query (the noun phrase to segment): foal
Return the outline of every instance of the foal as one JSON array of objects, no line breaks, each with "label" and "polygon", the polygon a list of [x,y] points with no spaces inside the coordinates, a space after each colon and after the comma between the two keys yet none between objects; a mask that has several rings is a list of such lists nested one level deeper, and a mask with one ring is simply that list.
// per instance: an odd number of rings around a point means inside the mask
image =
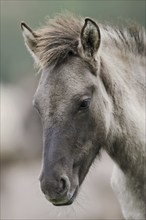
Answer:
[{"label": "foal", "polygon": [[130,25],[122,29],[103,25],[91,19],[78,18],[70,14],[68,15],[61,15],[49,20],[46,26],[34,31],[22,22],[21,26],[26,46],[34,58],[36,63],[42,71],[40,82],[35,94],[33,103],[39,114],[42,120],[43,128],[44,151],[43,154],[43,170],[40,178],[41,188],[47,199],[55,205],[68,205],[73,202],[82,183],[92,163],[103,148],[115,162],[115,166],[112,177],[112,186],[118,197],[125,218],[130,219],[141,220],[145,218],[145,198],[146,191],[145,187],[146,173],[144,170],[144,163],[146,158],[145,139],[145,66],[146,44],[146,36],[144,28],[134,25]]}]

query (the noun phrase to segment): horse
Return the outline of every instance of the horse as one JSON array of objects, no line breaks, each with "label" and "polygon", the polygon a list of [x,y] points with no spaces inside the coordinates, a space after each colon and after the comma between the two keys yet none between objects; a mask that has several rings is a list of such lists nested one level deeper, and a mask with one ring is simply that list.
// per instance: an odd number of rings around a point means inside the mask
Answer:
[{"label": "horse", "polygon": [[72,204],[76,197],[88,171],[94,161],[101,153],[102,149],[106,151],[115,163],[111,181],[112,187],[117,196],[125,219],[130,219],[140,220],[145,219],[146,215],[145,210],[146,188],[146,172],[144,172],[144,168],[146,156],[145,139],[145,79],[146,35],[144,27],[134,23],[127,23],[121,27],[117,27],[113,25],[102,24],[91,18],[84,18],[70,14],[60,14],[48,20],[46,24],[36,30],[32,30],[26,23],[22,22],[21,25],[22,32],[26,46],[33,57],[37,66],[41,71],[40,81],[35,93],[33,100],[33,104],[41,118],[43,130],[43,166],[40,178],[40,184],[42,191],[47,199],[56,206],[62,206]]}]

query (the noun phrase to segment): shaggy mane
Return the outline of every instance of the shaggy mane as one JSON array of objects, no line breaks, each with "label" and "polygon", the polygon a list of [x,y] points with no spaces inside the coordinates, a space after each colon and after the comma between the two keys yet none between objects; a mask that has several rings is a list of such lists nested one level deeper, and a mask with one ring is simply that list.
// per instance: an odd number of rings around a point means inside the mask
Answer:
[{"label": "shaggy mane", "polygon": [[40,29],[36,30],[36,35],[38,40],[37,49],[37,54],[39,58],[42,65],[43,66],[58,65],[56,64],[60,63],[67,58],[69,53],[76,54],[77,52],[78,40],[80,35],[81,29],[83,25],[83,21],[82,18],[77,17],[71,14],[67,14],[65,15],[59,15],[52,19],[49,19],[46,25]]},{"label": "shaggy mane", "polygon": [[[52,19],[49,19],[45,26],[35,31],[37,39],[37,56],[39,57],[40,63],[42,67],[46,67],[51,65],[55,66],[63,61],[67,58],[69,54],[78,54],[78,49],[77,51],[79,37],[84,23],[84,19],[82,17],[78,17],[69,13],[65,15],[61,14]],[[103,25],[98,23],[101,33],[101,39],[103,47],[112,49],[111,47],[117,48],[124,52],[128,50],[128,51],[137,55],[142,55],[142,56],[146,55],[146,34],[144,28],[137,25],[130,24],[126,27],[122,28],[112,27],[107,25]]]}]

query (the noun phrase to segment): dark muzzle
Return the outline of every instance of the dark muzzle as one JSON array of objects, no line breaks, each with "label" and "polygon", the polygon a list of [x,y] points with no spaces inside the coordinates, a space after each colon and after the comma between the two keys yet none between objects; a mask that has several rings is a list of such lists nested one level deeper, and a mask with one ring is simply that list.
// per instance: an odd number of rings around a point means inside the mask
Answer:
[{"label": "dark muzzle", "polygon": [[60,175],[60,177],[54,178],[47,176],[47,177],[42,174],[40,178],[40,183],[42,191],[45,195],[46,198],[52,203],[57,206],[62,205],[67,205],[71,204],[76,196],[77,192],[77,190],[76,189],[73,193],[69,191],[71,186],[70,181],[67,175]]}]

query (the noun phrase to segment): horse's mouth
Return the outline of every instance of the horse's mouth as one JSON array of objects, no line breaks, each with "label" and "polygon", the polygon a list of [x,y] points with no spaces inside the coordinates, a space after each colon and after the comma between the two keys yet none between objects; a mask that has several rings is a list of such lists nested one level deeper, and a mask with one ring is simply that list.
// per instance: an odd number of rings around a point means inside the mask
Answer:
[{"label": "horse's mouth", "polygon": [[77,195],[78,191],[78,187],[77,187],[74,193],[71,198],[67,201],[63,202],[64,201],[51,201],[53,205],[58,206],[64,206],[71,205],[75,199]]}]

